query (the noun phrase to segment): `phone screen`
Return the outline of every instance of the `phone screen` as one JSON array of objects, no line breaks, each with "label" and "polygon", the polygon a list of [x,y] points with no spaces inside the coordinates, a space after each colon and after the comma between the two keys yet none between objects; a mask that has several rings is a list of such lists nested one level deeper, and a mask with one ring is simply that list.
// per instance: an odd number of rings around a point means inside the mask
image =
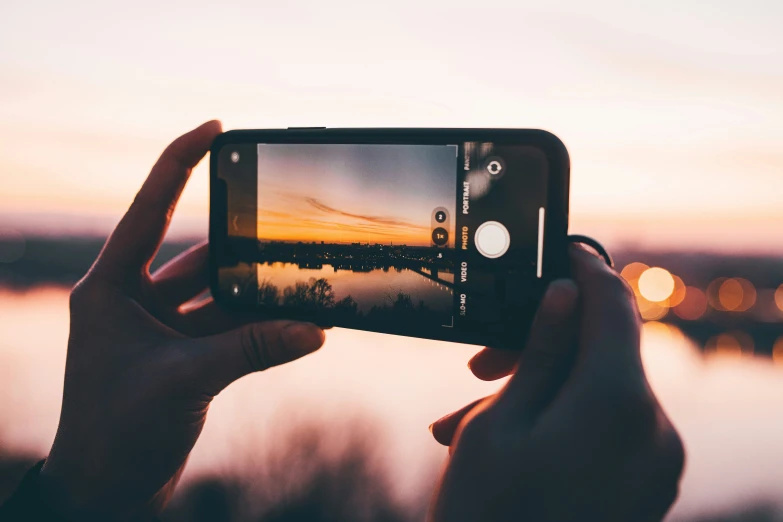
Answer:
[{"label": "phone screen", "polygon": [[226,145],[220,151],[218,176],[225,182],[227,222],[226,254],[218,269],[218,289],[224,301],[242,302],[272,316],[307,317],[330,325],[450,340],[490,339],[533,314],[544,285],[549,163],[547,156],[539,147],[466,141],[442,144],[328,143],[259,143]]}]

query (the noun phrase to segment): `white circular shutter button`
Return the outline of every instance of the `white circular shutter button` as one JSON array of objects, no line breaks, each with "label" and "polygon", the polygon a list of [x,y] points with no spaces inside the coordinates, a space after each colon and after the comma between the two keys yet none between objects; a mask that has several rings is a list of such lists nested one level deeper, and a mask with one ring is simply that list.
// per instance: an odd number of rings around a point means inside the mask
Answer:
[{"label": "white circular shutter button", "polygon": [[498,258],[506,253],[510,245],[510,235],[506,227],[497,221],[489,221],[480,225],[476,231],[475,236],[475,244],[478,251],[484,256],[491,259]]}]

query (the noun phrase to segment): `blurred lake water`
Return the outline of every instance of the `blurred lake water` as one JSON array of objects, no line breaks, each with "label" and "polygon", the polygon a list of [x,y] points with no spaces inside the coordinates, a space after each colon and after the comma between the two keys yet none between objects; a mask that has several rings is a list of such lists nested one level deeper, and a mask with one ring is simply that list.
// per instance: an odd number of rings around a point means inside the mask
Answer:
[{"label": "blurred lake water", "polygon": [[[500,383],[482,383],[471,376],[465,364],[477,347],[335,329],[328,332],[324,349],[293,364],[246,377],[218,396],[210,410],[209,420],[189,462],[184,481],[192,481],[204,475],[251,471],[260,450],[274,437],[308,421],[336,426],[349,421],[374,427],[378,452],[393,481],[393,495],[404,502],[421,502],[430,492],[447,452],[433,441],[426,427],[439,416],[498,389]],[[683,436],[687,451],[687,466],[680,499],[669,517],[674,520],[731,511],[749,504],[773,503],[783,499],[783,366],[752,356],[704,355],[676,329],[660,323],[646,324],[642,352],[652,386]],[[58,419],[68,332],[68,291],[45,287],[20,292],[0,291],[0,447],[4,452],[45,455],[54,436]]]}]

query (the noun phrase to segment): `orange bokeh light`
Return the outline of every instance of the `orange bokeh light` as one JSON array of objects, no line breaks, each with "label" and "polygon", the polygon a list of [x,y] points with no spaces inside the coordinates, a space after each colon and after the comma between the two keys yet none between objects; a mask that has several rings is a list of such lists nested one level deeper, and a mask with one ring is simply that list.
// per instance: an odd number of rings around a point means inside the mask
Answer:
[{"label": "orange bokeh light", "polygon": [[739,341],[732,335],[727,333],[723,333],[709,339],[705,345],[707,351],[722,355],[739,356],[742,354],[742,347]]},{"label": "orange bokeh light", "polygon": [[681,330],[675,326],[657,321],[646,321],[642,327],[642,332],[644,336],[650,336],[660,338],[666,338],[670,340],[680,340],[685,338],[685,337]]},{"label": "orange bokeh light", "polygon": [[685,287],[684,296],[683,300],[673,309],[674,313],[679,317],[685,320],[697,320],[703,316],[707,309],[707,297],[701,290],[695,287]]},{"label": "orange bokeh light", "polygon": [[743,289],[743,300],[739,307],[737,311],[743,312],[748,310],[753,307],[756,303],[757,297],[757,292],[755,286],[751,282],[746,279],[740,278],[735,278],[739,283]]},{"label": "orange bokeh light", "polygon": [[634,292],[636,296],[640,296],[638,285],[638,280],[642,273],[650,267],[644,263],[636,262],[632,262],[625,266],[622,270],[620,274],[627,282]]},{"label": "orange bokeh light", "polygon": [[733,332],[720,334],[709,339],[704,348],[709,352],[715,353],[716,355],[736,357],[744,355],[752,355],[754,351],[754,343],[752,337],[746,333],[741,331],[735,331]]},{"label": "orange bokeh light", "polygon": [[[757,293],[753,284],[746,279],[740,278],[729,278],[720,280],[720,284],[714,283],[717,288],[717,299],[716,308],[723,311],[728,311],[743,312],[748,310],[756,303]],[[714,286],[711,291],[715,292]]]},{"label": "orange bokeh light", "polygon": [[668,307],[675,307],[682,303],[685,298],[686,294],[686,287],[683,281],[679,276],[673,275],[674,283],[674,289],[671,295],[668,300]]},{"label": "orange bokeh light", "polygon": [[723,308],[729,311],[737,310],[741,305],[744,298],[744,291],[742,285],[735,279],[731,278],[723,281],[718,290],[718,299]]},{"label": "orange bokeh light", "polygon": [[642,327],[642,331],[643,335],[648,335],[669,336],[669,329],[667,325],[663,323],[656,321],[649,321],[644,323]]},{"label": "orange bokeh light", "polygon": [[744,331],[735,331],[731,333],[738,341],[742,349],[743,354],[748,355],[753,355],[755,348],[755,344],[752,336]]},{"label": "orange bokeh light", "polygon": [[621,275],[626,281],[630,283],[637,280],[641,275],[645,271],[649,268],[646,264],[638,262],[632,262],[625,266],[621,271]]},{"label": "orange bokeh light", "polygon": [[726,311],[720,301],[719,296],[719,290],[722,284],[728,279],[724,277],[720,277],[711,282],[708,286],[706,292],[707,301],[710,307],[717,310],[722,311]]},{"label": "orange bokeh light", "polygon": [[651,301],[641,296],[637,296],[637,303],[641,317],[647,321],[656,321],[661,319],[667,315],[669,308],[663,304]]},{"label": "orange bokeh light", "polygon": [[659,303],[665,301],[671,296],[675,289],[675,281],[672,275],[665,269],[658,267],[653,267],[644,271],[639,278],[638,283],[640,295],[650,301]]},{"label": "orange bokeh light", "polygon": [[780,336],[775,342],[773,346],[772,352],[772,356],[773,362],[779,364],[783,364],[783,336]]}]

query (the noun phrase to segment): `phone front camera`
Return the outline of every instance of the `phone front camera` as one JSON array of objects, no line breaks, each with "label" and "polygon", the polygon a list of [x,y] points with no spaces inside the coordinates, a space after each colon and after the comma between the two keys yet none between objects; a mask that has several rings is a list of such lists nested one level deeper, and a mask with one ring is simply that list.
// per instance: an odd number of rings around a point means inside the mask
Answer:
[{"label": "phone front camera", "polygon": [[238,163],[240,156],[238,152],[235,151],[231,153],[231,161],[234,163]]}]

